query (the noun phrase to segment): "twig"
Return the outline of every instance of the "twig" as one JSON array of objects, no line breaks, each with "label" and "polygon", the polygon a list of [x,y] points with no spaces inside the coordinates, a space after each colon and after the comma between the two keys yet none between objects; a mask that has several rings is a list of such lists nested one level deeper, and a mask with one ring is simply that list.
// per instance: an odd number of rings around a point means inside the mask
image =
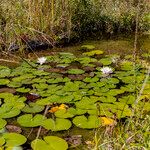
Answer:
[{"label": "twig", "polygon": [[[46,115],[48,111],[48,110],[50,107],[51,106],[47,105],[44,112],[43,117],[43,119]],[[38,139],[39,138],[42,127],[43,126],[40,126],[37,133],[36,139]]]}]

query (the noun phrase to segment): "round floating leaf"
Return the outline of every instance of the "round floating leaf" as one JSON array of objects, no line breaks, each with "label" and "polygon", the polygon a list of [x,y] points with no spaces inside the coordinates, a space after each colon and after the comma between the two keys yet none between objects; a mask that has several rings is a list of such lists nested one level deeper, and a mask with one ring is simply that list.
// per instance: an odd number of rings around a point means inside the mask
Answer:
[{"label": "round floating leaf", "polygon": [[5,120],[0,118],[0,130],[5,127],[5,126],[7,123]]},{"label": "round floating leaf", "polygon": [[90,129],[94,128],[98,128],[101,124],[101,122],[99,118],[97,116],[91,115],[87,118],[83,115],[81,116],[76,116],[73,120],[73,122],[77,127]]},{"label": "round floating leaf", "polygon": [[27,139],[22,135],[21,134],[13,133],[4,133],[2,137],[4,138],[6,143],[5,144],[6,147],[10,147],[19,146],[25,143]]},{"label": "round floating leaf", "polygon": [[110,58],[103,58],[98,61],[103,64],[105,66],[110,65],[112,63],[112,59]]},{"label": "round floating leaf", "polygon": [[31,114],[26,114],[24,115],[23,115],[17,118],[17,122],[22,126],[27,127],[35,127],[40,126],[45,119],[47,119],[42,115],[38,114],[33,117],[33,115]]},{"label": "round floating leaf", "polygon": [[96,82],[100,79],[96,77],[90,78],[92,77],[87,77],[82,81],[87,82]]},{"label": "round floating leaf", "polygon": [[81,74],[85,73],[85,71],[81,69],[72,69],[68,70],[68,73],[71,74]]},{"label": "round floating leaf", "polygon": [[72,108],[68,108],[70,109],[59,109],[59,110],[55,112],[55,116],[59,118],[70,118],[74,117],[74,116],[76,113],[76,109]]},{"label": "round floating leaf", "polygon": [[41,149],[46,150],[66,150],[68,149],[68,145],[66,141],[64,139],[54,136],[48,136],[44,137],[44,140],[39,139],[35,139],[35,140],[31,142],[31,146],[33,150],[43,150]]},{"label": "round floating leaf", "polygon": [[66,83],[65,84],[65,85],[63,89],[65,91],[78,91],[79,89],[79,84],[77,82],[76,84],[72,82],[68,82]]},{"label": "round floating leaf", "polygon": [[135,102],[136,97],[133,95],[127,95],[129,96],[124,96],[118,99],[121,103],[132,104]]},{"label": "round floating leaf", "polygon": [[86,50],[91,50],[95,48],[95,46],[91,45],[83,45],[82,44],[81,49]]},{"label": "round floating leaf", "polygon": [[0,79],[0,85],[7,85],[10,81],[7,79]]},{"label": "round floating leaf", "polygon": [[36,113],[40,112],[44,110],[44,106],[37,105],[36,103],[31,103],[33,102],[29,103],[28,106],[26,103],[26,105],[21,111],[28,113]]},{"label": "round floating leaf", "polygon": [[[2,147],[5,143],[5,139],[2,137],[0,137],[0,148],[1,148],[1,145]],[[3,150],[4,149],[2,149],[2,150]],[[0,150],[1,150],[1,149],[0,149]]]},{"label": "round floating leaf", "polygon": [[5,67],[1,68],[0,69],[0,78],[7,77],[10,75],[11,71],[9,68]]},{"label": "round floating leaf", "polygon": [[77,108],[86,110],[91,109],[97,109],[96,104],[93,103],[97,100],[93,101],[95,100],[92,101],[91,99],[88,100],[82,100],[78,102],[75,103],[75,104]]},{"label": "round floating leaf", "polygon": [[100,55],[104,53],[102,50],[94,50],[92,51],[83,53],[83,55],[92,56],[96,55]]},{"label": "round floating leaf", "polygon": [[20,114],[20,110],[19,109],[12,106],[11,107],[11,103],[10,105],[5,103],[6,104],[3,104],[0,108],[0,118],[11,118],[16,116]]},{"label": "round floating leaf", "polygon": [[8,83],[7,86],[10,87],[14,88],[19,87],[23,86],[22,85],[22,83],[20,82],[12,81]]},{"label": "round floating leaf", "polygon": [[67,130],[71,127],[72,123],[71,125],[71,122],[67,119],[56,118],[56,120],[54,120],[50,118],[51,119],[46,119],[42,124],[42,126],[48,130],[56,131]]},{"label": "round floating leaf", "polygon": [[109,90],[106,94],[105,92],[106,97],[108,95],[112,96],[116,96],[116,95],[124,93],[124,91],[120,89],[113,89]]},{"label": "round floating leaf", "polygon": [[127,61],[123,61],[121,64],[121,70],[127,70],[125,71],[132,70],[133,70],[133,62]]},{"label": "round floating leaf", "polygon": [[31,90],[28,88],[23,87],[21,88],[17,88],[16,91],[19,92],[23,93],[27,93]]}]

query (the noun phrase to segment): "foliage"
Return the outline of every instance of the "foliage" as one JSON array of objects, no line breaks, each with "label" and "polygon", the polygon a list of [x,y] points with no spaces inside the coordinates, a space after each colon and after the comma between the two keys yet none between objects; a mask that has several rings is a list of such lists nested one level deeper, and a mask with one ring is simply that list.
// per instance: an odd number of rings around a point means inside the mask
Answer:
[{"label": "foliage", "polygon": [[[146,75],[145,67],[137,63],[135,70],[133,70],[133,62],[128,60],[121,61],[117,64],[113,63],[111,56],[106,56],[100,55],[97,59],[89,56],[76,56],[70,53],[62,53],[52,57],[59,58],[59,62],[67,62],[68,67],[60,68],[63,70],[54,73],[58,65],[50,66],[49,64],[39,65],[44,70],[38,70],[38,68],[30,67],[26,64],[22,63],[19,67],[8,69],[10,68],[1,66],[1,70],[6,69],[6,75],[3,70],[0,79],[1,83],[0,88],[2,91],[0,94],[0,124],[1,134],[4,134],[6,126],[13,120],[17,120],[17,124],[24,129],[31,128],[34,130],[39,127],[43,130],[56,132],[60,131],[67,130],[74,126],[85,129],[101,128],[112,128],[118,124],[120,120],[125,120],[128,118],[137,117],[132,111],[140,110],[141,115],[148,114],[150,111],[150,107],[149,102],[150,96],[149,94],[150,88],[149,84],[150,82],[149,78],[138,100],[139,100],[138,104],[135,103],[136,99],[135,93],[138,93],[142,86]],[[41,147],[49,148],[52,144],[47,143],[46,140],[36,139],[31,143],[32,149],[37,141],[38,145],[35,150]],[[112,67],[111,73],[106,76],[102,73],[102,69],[107,69]],[[7,144],[6,139],[2,135],[0,142],[4,148]],[[47,63],[54,63],[55,59],[51,59],[49,55],[47,58]],[[3,92],[3,88],[8,88],[13,86],[14,92],[7,90]],[[75,80],[79,75],[85,78],[82,80]],[[95,65],[100,62],[104,65],[98,67]],[[91,67],[87,66],[87,70],[84,70],[86,65],[95,64]],[[74,79],[69,79],[69,74],[74,75]],[[77,62],[76,68],[72,65]],[[21,143],[13,146],[19,146],[24,143]],[[52,69],[50,73],[48,69]],[[34,64],[37,62],[31,62]]]}]

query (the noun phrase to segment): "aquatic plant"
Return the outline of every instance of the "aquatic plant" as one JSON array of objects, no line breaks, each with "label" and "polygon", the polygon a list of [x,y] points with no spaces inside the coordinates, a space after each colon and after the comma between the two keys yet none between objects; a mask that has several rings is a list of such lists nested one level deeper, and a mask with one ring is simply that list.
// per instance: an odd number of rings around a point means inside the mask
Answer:
[{"label": "aquatic plant", "polygon": [[[5,127],[10,124],[11,118],[17,121],[20,127],[27,128],[31,128],[36,129],[56,132],[60,131],[69,130],[71,127],[76,126],[80,128],[89,129],[97,128],[101,127],[112,128],[117,125],[118,121],[131,117],[135,117],[131,110],[136,109],[142,110],[140,115],[150,113],[149,98],[150,83],[149,78],[140,97],[137,105],[135,105],[135,92],[139,92],[139,90],[142,86],[145,78],[146,68],[137,63],[135,70],[133,70],[133,62],[126,60],[117,64],[112,62],[112,56],[98,56],[101,58],[94,58],[87,56],[76,56],[69,53],[62,53],[57,55],[59,62],[67,62],[68,67],[64,68],[65,72],[55,72],[56,65],[52,66],[48,64],[43,65],[44,70],[39,70],[28,65],[23,62],[20,66],[11,69],[1,66],[2,74],[0,78],[0,124],[1,134],[5,133]],[[51,147],[44,140],[40,140],[35,150],[43,144],[47,148]],[[75,61],[79,66],[76,68],[71,68]],[[32,149],[35,144],[40,139],[37,139],[32,142]],[[47,57],[48,58],[47,62],[51,61],[53,64],[54,59]],[[136,87],[133,80],[136,72]],[[2,137],[2,146],[5,147],[5,142]],[[79,80],[79,75],[85,77],[81,80]],[[103,65],[98,66],[100,60]],[[69,77],[73,74],[73,78]],[[36,65],[36,62],[32,63]],[[93,65],[92,67],[87,65]],[[6,69],[6,73],[3,71]]]}]

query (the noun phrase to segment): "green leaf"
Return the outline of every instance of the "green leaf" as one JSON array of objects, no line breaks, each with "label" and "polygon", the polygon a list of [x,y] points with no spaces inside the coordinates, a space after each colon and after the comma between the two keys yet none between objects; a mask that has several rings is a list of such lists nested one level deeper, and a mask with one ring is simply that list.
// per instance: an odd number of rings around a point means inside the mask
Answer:
[{"label": "green leaf", "polygon": [[25,143],[27,140],[23,135],[15,133],[4,133],[2,137],[4,138],[6,143],[5,146],[10,147],[19,146]]},{"label": "green leaf", "polygon": [[98,61],[103,64],[105,66],[110,65],[112,63],[112,59],[110,58],[103,58]]},{"label": "green leaf", "polygon": [[91,45],[83,45],[82,44],[81,49],[86,50],[91,50],[95,48],[95,46]]},{"label": "green leaf", "polygon": [[17,88],[16,91],[19,92],[23,93],[27,93],[31,90],[28,88],[23,87],[21,88]]},{"label": "green leaf", "polygon": [[84,74],[86,72],[84,70],[80,69],[71,69],[67,71],[69,74]]},{"label": "green leaf", "polygon": [[17,122],[22,126],[27,127],[35,127],[40,126],[45,119],[47,119],[42,115],[38,114],[33,117],[33,115],[31,114],[26,114],[24,115],[23,115],[17,118]]},{"label": "green leaf", "polygon": [[5,143],[5,139],[2,137],[0,137],[0,147],[4,145]]},{"label": "green leaf", "polygon": [[67,130],[71,127],[72,123],[71,125],[71,122],[67,119],[56,118],[56,120],[54,120],[50,118],[50,119],[43,120],[45,121],[42,123],[42,126],[48,130],[56,131]]},{"label": "green leaf", "polygon": [[1,68],[0,69],[0,78],[7,77],[10,75],[11,71],[9,68],[5,67]]},{"label": "green leaf", "polygon": [[11,105],[13,104],[8,104],[4,103],[0,108],[0,118],[11,118],[16,116],[20,114],[20,110],[19,109],[12,106]]},{"label": "green leaf", "polygon": [[83,55],[92,56],[96,55],[100,55],[104,53],[102,50],[94,50],[92,51],[83,53]]},{"label": "green leaf", "polygon": [[70,109],[61,109],[55,112],[55,116],[59,118],[70,118],[74,117],[74,116],[76,113],[76,109],[72,108],[68,108]]},{"label": "green leaf", "polygon": [[28,106],[26,103],[26,105],[21,111],[28,113],[36,113],[40,112],[44,110],[44,106],[37,105],[36,103],[31,103],[33,102],[29,103]]},{"label": "green leaf", "polygon": [[36,139],[35,140],[31,142],[31,146],[33,150],[43,150],[41,149],[46,150],[66,150],[68,149],[68,145],[66,141],[61,138],[54,136],[47,136],[43,138],[45,139],[44,140]]},{"label": "green leaf", "polygon": [[0,85],[7,85],[10,81],[7,79],[0,79]]},{"label": "green leaf", "polygon": [[90,129],[95,128],[97,128],[101,126],[101,122],[99,118],[97,116],[93,115],[91,115],[87,118],[83,115],[81,116],[76,116],[73,120],[73,122],[77,127]]},{"label": "green leaf", "polygon": [[5,120],[0,118],[0,130],[5,127],[5,126],[7,123]]}]

